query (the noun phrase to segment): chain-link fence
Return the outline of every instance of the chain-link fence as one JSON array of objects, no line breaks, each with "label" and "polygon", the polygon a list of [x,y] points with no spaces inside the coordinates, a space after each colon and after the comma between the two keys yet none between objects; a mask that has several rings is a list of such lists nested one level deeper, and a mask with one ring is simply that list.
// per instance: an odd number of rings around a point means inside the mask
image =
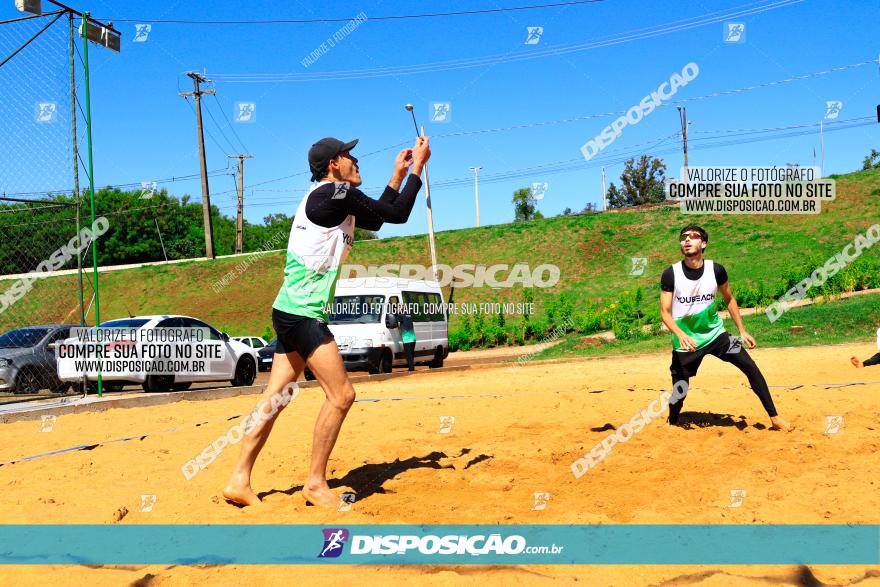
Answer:
[{"label": "chain-link fence", "polygon": [[84,259],[88,260],[93,232],[89,221],[83,229],[78,229],[77,204],[63,201],[35,201],[23,202],[0,198],[0,265],[4,270],[0,278],[0,395],[16,395],[15,399],[45,396],[50,393],[81,393],[80,382],[61,381],[58,377],[53,344],[70,336],[70,327],[84,325],[93,291],[91,282],[83,277],[82,268]]},{"label": "chain-link fence", "polygon": [[0,144],[4,146],[0,160],[0,397],[0,402],[82,392],[81,383],[59,381],[53,343],[68,337],[70,326],[80,326],[88,316],[88,307],[93,293],[91,280],[82,278],[83,258],[90,267],[89,239],[78,238],[80,226],[91,227],[89,215],[82,216],[78,176],[86,177],[77,145],[84,143],[84,114],[74,86],[83,84],[82,62],[77,53],[81,38],[76,34],[74,18],[60,11],[37,17],[25,16],[0,22]]}]

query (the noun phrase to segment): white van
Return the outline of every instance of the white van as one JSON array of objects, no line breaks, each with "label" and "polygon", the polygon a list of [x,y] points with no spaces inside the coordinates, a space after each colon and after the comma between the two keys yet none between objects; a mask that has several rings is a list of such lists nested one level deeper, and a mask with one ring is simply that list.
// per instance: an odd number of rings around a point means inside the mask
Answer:
[{"label": "white van", "polygon": [[[395,313],[405,308],[412,317],[416,339],[415,350],[415,364],[427,364],[432,368],[441,367],[449,352],[448,337],[448,319],[440,286],[435,282],[401,279],[394,277],[374,277],[370,278],[341,279],[337,282],[328,325],[335,338],[347,370],[375,373],[390,373],[393,366],[407,366],[400,326]],[[311,379],[312,375],[307,371],[306,376]]]}]

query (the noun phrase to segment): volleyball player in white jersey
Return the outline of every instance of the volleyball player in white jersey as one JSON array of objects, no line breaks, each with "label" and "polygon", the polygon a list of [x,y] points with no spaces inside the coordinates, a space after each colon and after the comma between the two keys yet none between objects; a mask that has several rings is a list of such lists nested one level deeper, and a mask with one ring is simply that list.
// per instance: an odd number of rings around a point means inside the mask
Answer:
[{"label": "volleyball player in white jersey", "polygon": [[[708,233],[700,226],[690,225],[680,230],[680,245],[684,259],[666,269],[661,278],[661,318],[673,335],[673,351],[670,369],[674,388],[681,389],[680,382],[688,383],[690,376],[695,376],[704,357],[710,354],[735,366],[747,376],[750,385],[770,417],[773,429],[790,431],[794,428],[778,415],[765,379],[743,345],[751,349],[756,348],[756,341],[745,330],[737,303],[731,292],[726,271],[720,264],[704,258],[704,251],[708,242]],[[714,307],[718,291],[722,295],[730,315],[740,332],[741,339],[734,339],[726,332],[723,322]],[[684,402],[683,397],[669,404],[669,423],[676,425]]]},{"label": "volleyball player in white jersey", "polygon": [[[326,398],[319,412],[314,431],[310,470],[302,491],[307,502],[324,507],[337,507],[338,499],[328,486],[326,478],[327,463],[345,418],[355,398],[355,392],[326,321],[325,307],[333,298],[339,271],[352,246],[355,226],[377,231],[384,222],[403,223],[408,220],[421,184],[420,175],[431,154],[427,136],[418,139],[413,148],[400,151],[395,160],[393,175],[379,200],[370,198],[357,189],[362,183],[356,159],[351,153],[358,140],[346,143],[334,138],[322,139],[313,145],[308,156],[313,181],[317,181],[296,212],[288,244],[283,284],[273,305],[273,323],[277,336],[277,344],[268,384],[257,407],[268,415],[243,437],[239,458],[223,494],[226,499],[241,505],[255,505],[261,501],[251,487],[251,474],[257,457],[268,437],[281,409],[267,410],[263,406],[284,406],[287,402],[280,398],[288,384],[297,381],[306,364],[323,388]],[[409,178],[401,190],[408,172]]]}]

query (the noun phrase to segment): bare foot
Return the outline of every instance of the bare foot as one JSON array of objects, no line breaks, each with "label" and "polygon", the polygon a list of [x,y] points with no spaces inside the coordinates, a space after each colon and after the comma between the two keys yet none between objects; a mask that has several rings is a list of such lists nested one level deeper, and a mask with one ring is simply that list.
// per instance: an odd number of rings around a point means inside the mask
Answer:
[{"label": "bare foot", "polygon": [[254,506],[262,503],[259,497],[253,492],[249,486],[241,487],[230,484],[225,487],[222,493],[225,499],[243,506]]},{"label": "bare foot", "polygon": [[312,486],[306,485],[302,490],[302,494],[306,502],[325,508],[334,508],[338,506],[339,498],[329,488],[325,483],[322,487],[318,485]]},{"label": "bare foot", "polygon": [[790,424],[783,419],[777,416],[771,418],[772,425],[771,428],[773,430],[778,430],[786,432],[790,432],[794,430],[795,426]]},{"label": "bare foot", "polygon": [[864,366],[862,362],[856,357],[851,357],[851,359],[850,360],[854,367],[861,368]]}]

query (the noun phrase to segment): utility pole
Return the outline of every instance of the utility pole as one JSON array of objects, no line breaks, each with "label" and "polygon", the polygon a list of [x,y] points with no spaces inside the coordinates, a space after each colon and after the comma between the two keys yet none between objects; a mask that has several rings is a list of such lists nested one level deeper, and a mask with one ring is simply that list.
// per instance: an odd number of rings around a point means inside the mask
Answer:
[{"label": "utility pole", "polygon": [[475,182],[475,189],[476,211],[476,227],[480,227],[480,215],[479,202],[478,179],[478,171],[483,167],[471,167],[470,169],[474,172]]},{"label": "utility pole", "polygon": [[194,96],[196,105],[197,132],[199,145],[202,194],[203,218],[205,237],[206,255],[207,259],[215,259],[209,188],[208,181],[200,99],[202,94],[215,94],[215,90],[200,90],[200,83],[209,81],[196,72],[188,72],[187,76],[194,80],[194,92],[179,93],[183,97]]},{"label": "utility pole", "polygon": [[824,137],[824,132],[823,121],[820,120],[820,131],[821,153],[821,165],[822,177],[825,178],[825,160]]},{"label": "utility pole", "polygon": [[602,173],[602,182],[603,204],[603,212],[607,210],[607,198],[606,181],[605,170],[604,165],[601,169]]},{"label": "utility pole", "polygon": [[253,158],[253,155],[248,155],[240,154],[238,155],[227,155],[227,158],[234,158],[238,159],[238,181],[237,185],[238,201],[237,213],[236,234],[235,253],[239,254],[243,252],[243,168],[243,160],[247,158]]},{"label": "utility pole", "polygon": [[688,159],[687,136],[687,128],[688,124],[686,112],[686,107],[677,107],[680,115],[682,129],[683,143],[683,148],[684,176],[683,180],[686,186],[688,182]]}]

